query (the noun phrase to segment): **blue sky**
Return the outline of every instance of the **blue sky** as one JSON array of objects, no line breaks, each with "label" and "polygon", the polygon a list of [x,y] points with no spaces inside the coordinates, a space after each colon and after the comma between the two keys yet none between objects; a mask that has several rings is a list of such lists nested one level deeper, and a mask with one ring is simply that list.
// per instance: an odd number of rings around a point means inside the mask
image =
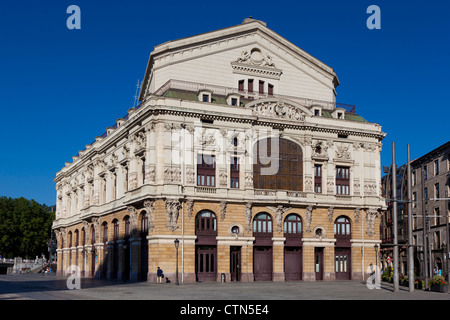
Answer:
[{"label": "blue sky", "polygon": [[[137,79],[143,78],[149,55],[153,47],[164,42],[238,24],[248,16],[265,21],[268,27],[333,68],[339,77],[337,102],[356,105],[356,111],[369,121],[379,123],[386,134],[381,155],[382,165],[391,164],[391,142],[396,142],[397,165],[406,162],[406,145],[410,143],[413,160],[450,140],[449,128],[450,20],[450,2],[445,0],[411,1],[358,0],[288,1],[136,1],[63,0],[47,1],[18,0],[0,2],[0,102],[1,114],[0,137],[0,196],[29,198],[52,206],[56,201],[54,177],[61,168],[110,126],[133,105]],[[381,30],[370,30],[366,27],[367,7],[374,4],[381,8]],[[81,8],[81,30],[70,30],[66,27],[67,7],[73,4]]]}]

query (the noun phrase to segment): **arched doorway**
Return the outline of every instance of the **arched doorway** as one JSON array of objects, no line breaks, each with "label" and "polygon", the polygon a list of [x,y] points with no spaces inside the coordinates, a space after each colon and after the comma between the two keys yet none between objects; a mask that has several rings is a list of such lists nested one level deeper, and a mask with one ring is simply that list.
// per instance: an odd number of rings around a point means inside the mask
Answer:
[{"label": "arched doorway", "polygon": [[97,257],[95,247],[96,234],[94,226],[92,224],[90,233],[91,235],[91,245],[90,270],[90,277],[92,277],[92,279],[95,275],[95,269]]},{"label": "arched doorway", "polygon": [[303,168],[302,161],[303,157],[301,147],[297,144],[289,140],[281,138],[274,138],[270,137],[256,142],[253,148],[253,184],[255,189],[289,190],[292,191],[303,191]]},{"label": "arched doorway", "polygon": [[217,221],[216,216],[212,211],[206,210],[202,210],[197,214],[195,222],[195,231],[197,236],[195,249],[196,253],[195,269],[197,281],[216,281],[217,279]]},{"label": "arched doorway", "polygon": [[107,222],[104,222],[102,226],[103,226],[102,230],[103,234],[103,259],[103,263],[101,267],[101,277],[106,279],[108,267],[108,226]]},{"label": "arched doorway", "polygon": [[340,216],[335,220],[334,227],[334,235],[336,240],[335,251],[335,272],[336,280],[351,280],[351,226],[350,219],[345,216]]},{"label": "arched doorway", "polygon": [[285,279],[286,281],[293,280],[302,280],[302,264],[303,266],[302,257],[302,222],[300,216],[296,214],[289,214],[284,221],[284,236],[286,239],[284,249],[284,265]]},{"label": "arched doorway", "polygon": [[116,218],[112,221],[113,229],[113,250],[112,269],[112,273],[111,278],[116,279],[118,275],[119,259],[119,241],[118,243],[119,237],[119,222]]},{"label": "arched doorway", "polygon": [[267,213],[258,213],[253,220],[253,235],[255,238],[253,249],[253,265],[254,281],[272,281],[273,265],[273,252],[272,245],[273,225],[271,216]]},{"label": "arched doorway", "polygon": [[131,252],[130,243],[129,239],[131,238],[131,223],[129,215],[124,217],[125,230],[123,246],[123,269],[122,280],[128,280],[130,279],[131,259]]}]

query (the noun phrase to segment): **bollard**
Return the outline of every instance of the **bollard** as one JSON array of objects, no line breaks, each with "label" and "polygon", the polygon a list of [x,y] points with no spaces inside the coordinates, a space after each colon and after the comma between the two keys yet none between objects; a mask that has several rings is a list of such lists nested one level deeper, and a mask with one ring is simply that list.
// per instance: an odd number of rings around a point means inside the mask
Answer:
[{"label": "bollard", "polygon": [[225,273],[221,273],[221,281],[222,283],[226,282],[225,275]]}]

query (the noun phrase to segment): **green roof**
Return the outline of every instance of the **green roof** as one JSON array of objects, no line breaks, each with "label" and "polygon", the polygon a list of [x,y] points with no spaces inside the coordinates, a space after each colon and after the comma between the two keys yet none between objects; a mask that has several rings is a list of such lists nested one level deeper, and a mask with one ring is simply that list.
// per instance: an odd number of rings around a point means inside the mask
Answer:
[{"label": "green roof", "polygon": [[[198,97],[196,92],[174,89],[169,89],[161,96],[165,97],[178,99],[190,101],[198,101]],[[356,114],[350,113],[345,113],[345,120],[360,122],[368,122],[364,118]],[[225,96],[212,95],[212,100],[211,102],[216,104],[227,105],[226,98]],[[322,117],[327,118],[332,118],[331,112],[326,110],[322,110]],[[250,99],[241,98],[239,106],[243,107],[246,104],[252,100]]]}]

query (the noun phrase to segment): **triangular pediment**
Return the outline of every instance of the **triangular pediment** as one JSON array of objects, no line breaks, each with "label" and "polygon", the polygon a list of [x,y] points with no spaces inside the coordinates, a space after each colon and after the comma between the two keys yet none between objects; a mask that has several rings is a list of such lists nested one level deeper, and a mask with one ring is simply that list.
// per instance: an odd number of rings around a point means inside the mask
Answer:
[{"label": "triangular pediment", "polygon": [[289,121],[304,121],[307,116],[312,116],[312,112],[307,108],[293,101],[287,99],[273,98],[266,98],[264,99],[260,99],[246,104],[244,108],[248,108],[252,110],[252,115],[256,116],[260,118],[279,119]]},{"label": "triangular pediment", "polygon": [[[338,84],[337,77],[334,70],[273,31],[257,20],[251,20],[242,24],[182,39],[167,42],[155,47],[151,54],[141,92],[141,100],[144,91],[153,92],[163,85],[167,80],[174,79],[202,83],[206,83],[230,87],[236,87],[234,75],[239,74],[277,80],[282,80],[289,83],[291,87],[295,86],[305,89],[306,98],[331,101],[335,98],[332,93]],[[294,95],[283,85],[278,93],[286,95]],[[149,89],[149,82],[153,73],[154,84]],[[304,84],[314,82],[310,91]],[[160,72],[164,77],[158,76],[157,72],[164,68],[165,72]],[[309,92],[320,92],[315,96],[311,96]]]}]

